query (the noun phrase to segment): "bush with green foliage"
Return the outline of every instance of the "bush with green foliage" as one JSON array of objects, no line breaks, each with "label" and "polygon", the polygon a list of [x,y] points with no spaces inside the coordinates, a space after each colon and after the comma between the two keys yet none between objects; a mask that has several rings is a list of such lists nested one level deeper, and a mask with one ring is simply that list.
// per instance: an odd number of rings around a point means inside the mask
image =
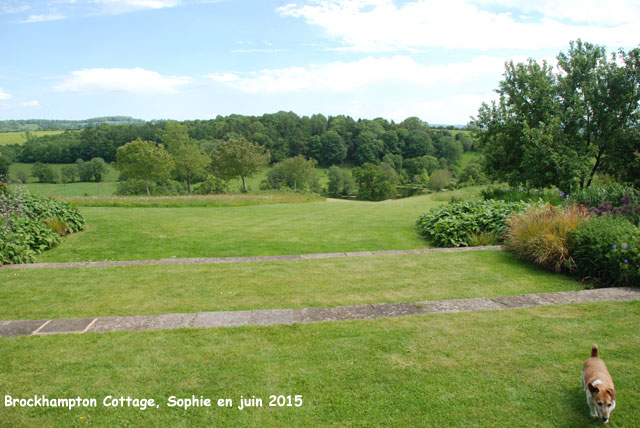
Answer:
[{"label": "bush with green foliage", "polygon": [[40,183],[54,183],[58,182],[58,174],[52,169],[50,165],[39,162],[33,164],[31,171],[31,175],[39,179]]},{"label": "bush with green foliage", "polygon": [[429,179],[428,187],[432,190],[437,191],[445,188],[451,185],[453,176],[452,172],[446,169],[438,169],[433,172]]},{"label": "bush with green foliage", "polygon": [[312,188],[316,179],[316,166],[317,162],[313,159],[307,159],[301,155],[294,157],[285,159],[275,164],[272,169],[268,172],[267,177],[261,184],[261,188],[265,189],[276,189],[289,188],[295,191],[302,190],[308,188]]},{"label": "bush with green foliage", "polygon": [[600,286],[640,286],[640,229],[624,219],[609,216],[593,217],[590,221],[581,222],[571,235],[569,241],[570,253],[575,263],[575,273],[584,280],[590,281]]},{"label": "bush with green foliage", "polygon": [[558,272],[571,270],[576,266],[571,257],[568,242],[571,233],[578,227],[579,223],[589,218],[588,210],[574,206],[562,207],[548,206],[541,207],[531,206],[524,213],[513,217],[509,220],[503,247],[520,257],[546,269]]},{"label": "bush with green foliage", "polygon": [[178,195],[187,194],[187,188],[186,183],[166,179],[157,182],[153,181],[145,182],[145,179],[128,179],[119,182],[117,186],[115,194],[121,196],[126,196],[141,195],[146,194],[148,197],[150,193],[156,196]]},{"label": "bush with green foliage", "polygon": [[542,202],[554,205],[558,205],[562,204],[567,200],[568,196],[557,188],[551,189],[536,189],[520,187],[488,187],[481,190],[481,195],[484,200],[500,200],[508,202],[524,201],[525,202]]},{"label": "bush with green foliage", "polygon": [[358,200],[378,201],[393,198],[396,194],[396,186],[399,180],[397,174],[393,168],[387,164],[377,165],[370,163],[364,163],[361,167],[357,167],[352,170],[352,174],[355,180],[358,184]]},{"label": "bush with green foliage", "polygon": [[200,183],[200,185],[195,189],[193,193],[202,195],[207,194],[219,194],[226,193],[228,189],[227,182],[215,176],[216,175],[209,174],[204,182]]},{"label": "bush with green foliage", "polygon": [[352,175],[347,171],[342,169],[337,166],[332,166],[328,172],[328,180],[327,191],[328,195],[333,197],[346,196],[356,191],[356,185]]},{"label": "bush with green foliage", "polygon": [[489,232],[494,233],[500,241],[507,226],[507,220],[514,214],[524,211],[528,205],[523,202],[514,202],[510,203],[502,201],[486,200],[488,201],[467,201],[451,203],[434,208],[426,214],[420,217],[417,223],[419,232],[439,247],[450,247],[469,246],[471,238],[475,235]]},{"label": "bush with green foliage", "polygon": [[575,192],[570,196],[570,200],[576,204],[580,204],[586,208],[592,213],[597,216],[609,215],[615,217],[622,217],[626,219],[637,226],[640,226],[640,192],[632,186],[624,185],[615,182],[591,187]]},{"label": "bush with green foliage", "polygon": [[60,236],[82,230],[85,226],[85,220],[76,209],[66,203],[21,192],[11,193],[0,193],[0,264],[31,263],[35,256],[45,250],[53,247],[60,241]]}]

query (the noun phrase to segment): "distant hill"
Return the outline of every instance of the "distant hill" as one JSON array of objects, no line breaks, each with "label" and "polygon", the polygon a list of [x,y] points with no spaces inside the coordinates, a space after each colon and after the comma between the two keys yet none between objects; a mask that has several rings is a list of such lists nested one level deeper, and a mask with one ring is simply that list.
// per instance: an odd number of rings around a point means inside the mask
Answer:
[{"label": "distant hill", "polygon": [[102,117],[83,120],[56,120],[38,119],[16,120],[10,120],[0,121],[0,132],[25,131],[60,130],[71,130],[104,124],[114,125],[133,124],[143,124],[147,121],[126,116],[111,116],[107,117]]}]

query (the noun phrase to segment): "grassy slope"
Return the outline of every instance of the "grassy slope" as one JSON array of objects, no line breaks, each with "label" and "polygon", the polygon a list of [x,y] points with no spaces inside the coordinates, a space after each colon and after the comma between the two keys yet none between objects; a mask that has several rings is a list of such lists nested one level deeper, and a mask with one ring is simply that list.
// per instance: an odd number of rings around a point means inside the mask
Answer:
[{"label": "grassy slope", "polygon": [[[429,246],[417,233],[414,227],[417,217],[450,197],[449,192],[375,203],[356,201],[332,200],[300,204],[278,204],[237,207],[199,208],[80,208],[88,223],[87,230],[68,237],[57,247],[37,257],[40,262],[123,260],[155,259],[164,258],[281,255],[291,254],[424,248]],[[463,197],[478,191],[478,187],[455,192]]]},{"label": "grassy slope", "polygon": [[[15,132],[0,132],[0,146],[6,145],[17,144],[22,144],[26,142],[26,136],[24,131],[17,131]],[[35,137],[39,137],[45,135],[53,135],[65,132],[61,130],[55,130],[51,131],[29,131]]]},{"label": "grassy slope", "polygon": [[308,260],[241,264],[148,266],[44,270],[0,270],[0,301],[6,302],[0,307],[0,319],[34,319],[175,313],[190,313],[206,311],[316,307],[387,302],[418,301],[508,295],[582,289],[581,284],[561,275],[542,272],[524,264],[508,253],[496,251],[373,256],[357,258]]},{"label": "grassy slope", "polygon": [[[633,427],[640,418],[640,335],[628,333],[636,330],[640,319],[640,302],[628,303],[606,303],[504,311],[430,315],[380,320],[302,325],[200,330],[72,335],[3,339],[0,357],[0,389],[5,394],[24,398],[42,394],[52,397],[87,397],[102,400],[106,395],[155,398],[161,407],[142,411],[130,408],[57,409],[20,409],[0,407],[0,427],[32,426],[51,427],[119,426],[174,427],[220,426],[393,427],[558,427],[569,428],[601,425],[591,421],[579,379],[581,366],[594,342],[598,343],[617,385],[618,403],[610,427]],[[188,397],[192,395],[216,398],[262,397],[266,404],[269,394],[303,395],[304,405],[299,408],[255,408],[246,410],[215,408],[168,409],[165,402],[169,396]]]}]

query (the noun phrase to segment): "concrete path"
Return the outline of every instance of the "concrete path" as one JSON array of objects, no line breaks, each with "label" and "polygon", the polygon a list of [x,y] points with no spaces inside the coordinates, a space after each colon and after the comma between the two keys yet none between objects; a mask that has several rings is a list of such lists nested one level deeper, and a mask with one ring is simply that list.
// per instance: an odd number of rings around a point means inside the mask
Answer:
[{"label": "concrete path", "polygon": [[507,296],[492,298],[479,298],[433,301],[372,304],[323,308],[256,310],[190,313],[186,314],[170,314],[151,316],[136,316],[35,320],[0,321],[0,336],[7,337],[30,335],[119,331],[135,331],[182,328],[201,328],[302,323],[370,319],[405,316],[418,314],[475,311],[484,311],[607,301],[627,301],[640,300],[640,289],[630,288],[605,288],[603,289]]},{"label": "concrete path", "polygon": [[178,258],[151,260],[115,261],[89,262],[36,263],[27,264],[1,265],[0,269],[22,269],[55,268],[98,267],[125,266],[158,265],[181,264],[205,264],[228,263],[240,263],[296,260],[319,259],[381,255],[408,254],[430,253],[437,252],[457,252],[487,250],[500,250],[501,246],[479,246],[477,247],[438,248],[407,250],[397,250],[329,253],[323,253],[292,255],[272,256],[238,257],[196,258]]}]

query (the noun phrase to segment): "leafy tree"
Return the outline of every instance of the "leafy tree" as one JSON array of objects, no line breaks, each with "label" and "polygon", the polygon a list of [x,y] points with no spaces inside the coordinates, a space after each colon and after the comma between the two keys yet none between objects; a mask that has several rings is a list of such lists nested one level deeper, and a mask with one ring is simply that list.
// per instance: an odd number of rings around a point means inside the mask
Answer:
[{"label": "leafy tree", "polygon": [[42,162],[36,162],[32,167],[31,171],[31,175],[38,178],[41,183],[56,183],[58,180],[58,176],[56,172],[52,169],[50,165],[41,163]]},{"label": "leafy tree", "polygon": [[322,165],[328,166],[341,164],[346,159],[347,153],[347,146],[343,141],[341,136],[334,130],[331,130],[319,136],[312,136],[309,142],[309,154]]},{"label": "leafy tree", "polygon": [[511,184],[525,183],[537,187],[556,185],[567,191],[588,186],[597,172],[602,170],[610,172],[623,180],[633,181],[634,177],[627,175],[633,170],[619,166],[632,161],[634,152],[638,148],[632,144],[640,116],[640,47],[627,53],[621,50],[607,59],[604,48],[579,41],[570,43],[569,52],[558,54],[558,62],[561,72],[555,75],[545,61],[541,65],[533,60],[515,65],[511,62],[506,64],[504,78],[498,88],[499,100],[489,105],[483,103],[473,124],[480,130],[478,134],[484,149],[487,171],[492,178],[507,181]]},{"label": "leafy tree", "polygon": [[376,137],[375,133],[371,131],[363,131],[356,137],[355,144],[356,148],[353,157],[354,161],[359,165],[366,163],[378,163],[382,155],[384,148],[384,143]]},{"label": "leafy tree", "polygon": [[453,175],[450,170],[442,169],[434,171],[429,180],[428,187],[433,190],[440,190],[450,185]]},{"label": "leafy tree", "polygon": [[418,175],[421,175],[425,173],[432,174],[435,170],[439,168],[440,164],[436,158],[432,156],[421,156],[423,157],[407,159],[403,161],[403,165],[406,170],[408,175],[411,177]]},{"label": "leafy tree", "polygon": [[167,180],[174,165],[170,155],[161,147],[156,146],[153,142],[139,139],[126,144],[117,150],[117,160],[116,167],[126,178],[144,180],[147,195],[150,196],[149,183],[150,180]]},{"label": "leafy tree", "polygon": [[9,172],[9,167],[11,163],[8,157],[0,152],[0,179],[3,179],[5,182],[8,178]]},{"label": "leafy tree", "polygon": [[67,183],[71,183],[75,181],[75,178],[78,174],[78,169],[76,165],[66,165],[68,166],[64,166],[61,170],[61,178],[62,182]]},{"label": "leafy tree", "polygon": [[85,162],[80,159],[76,160],[76,167],[78,176],[80,181],[85,182],[98,182],[102,181],[103,177],[108,171],[108,167],[102,158],[97,157]]},{"label": "leafy tree", "polygon": [[463,183],[474,184],[486,184],[487,180],[482,167],[481,163],[477,162],[470,162],[466,167],[462,169],[457,177],[459,183]]},{"label": "leafy tree", "polygon": [[215,148],[213,159],[213,168],[215,173],[221,178],[228,180],[239,176],[242,181],[242,190],[247,193],[247,188],[245,178],[254,174],[263,166],[267,165],[270,157],[269,152],[265,152],[262,147],[243,138],[237,138],[222,142]]},{"label": "leafy tree", "polygon": [[267,178],[272,188],[280,188],[284,186],[292,188],[297,191],[298,186],[303,187],[307,185],[311,185],[316,178],[316,170],[315,172],[316,161],[312,159],[308,160],[299,155],[295,157],[286,159],[274,165],[273,169],[269,172]]},{"label": "leafy tree", "polygon": [[377,201],[392,198],[396,193],[396,186],[398,182],[398,177],[394,170],[388,167],[384,168],[383,166],[370,163],[366,163],[360,167],[357,167],[352,170],[353,177],[358,184],[358,199],[364,200]]},{"label": "leafy tree", "polygon": [[337,166],[333,166],[329,168],[328,175],[328,186],[327,190],[330,196],[336,197],[339,196],[345,196],[353,192],[356,187],[353,177],[348,171],[343,170]]},{"label": "leafy tree", "polygon": [[207,167],[211,161],[210,157],[205,154],[189,136],[187,126],[175,122],[168,122],[165,126],[165,130],[160,134],[160,139],[172,156],[174,163],[174,167],[173,174],[176,179],[186,181],[187,185],[187,192],[191,194],[191,185],[194,180],[199,178],[203,178]]}]

